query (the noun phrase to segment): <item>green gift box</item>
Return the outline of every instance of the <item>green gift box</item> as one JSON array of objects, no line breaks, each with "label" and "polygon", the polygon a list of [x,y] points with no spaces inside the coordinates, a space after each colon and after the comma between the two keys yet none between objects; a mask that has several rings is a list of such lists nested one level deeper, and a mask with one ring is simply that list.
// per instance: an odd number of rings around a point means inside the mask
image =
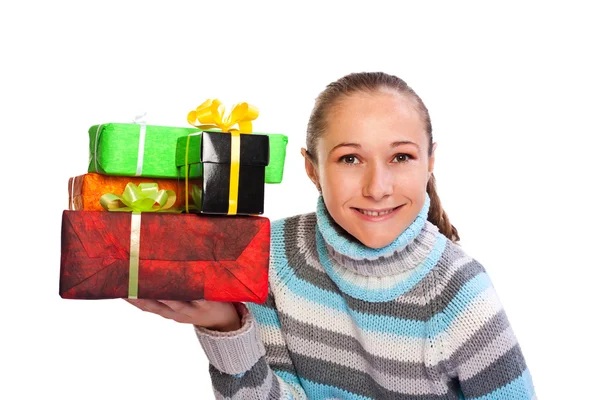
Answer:
[{"label": "green gift box", "polygon": [[[198,128],[187,128],[149,125],[134,123],[109,123],[92,126],[89,130],[89,148],[90,160],[88,171],[106,175],[123,176],[134,176],[177,179],[178,171],[175,161],[178,138],[183,137],[195,132],[199,132]],[[197,171],[191,171],[197,174]]]},{"label": "green gift box", "polygon": [[[187,164],[189,167],[188,178],[198,178],[202,177],[201,143],[202,135],[198,132],[187,136],[178,138],[176,148],[176,165],[179,170],[179,179],[185,176],[186,154],[187,152]],[[276,184],[281,183],[283,175],[288,137],[282,134],[253,132],[252,134],[269,136],[269,162],[265,169],[265,183]],[[210,132],[219,132],[215,130],[207,130]]]}]

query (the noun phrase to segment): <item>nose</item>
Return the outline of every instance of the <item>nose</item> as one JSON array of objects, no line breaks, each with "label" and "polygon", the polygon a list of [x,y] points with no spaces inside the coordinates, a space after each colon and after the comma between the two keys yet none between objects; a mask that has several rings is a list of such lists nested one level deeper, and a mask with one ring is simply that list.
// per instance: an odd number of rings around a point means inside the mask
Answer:
[{"label": "nose", "polygon": [[363,187],[363,196],[370,197],[375,201],[379,201],[392,194],[393,190],[393,178],[392,173],[387,166],[378,164],[373,164],[368,166],[365,172]]}]

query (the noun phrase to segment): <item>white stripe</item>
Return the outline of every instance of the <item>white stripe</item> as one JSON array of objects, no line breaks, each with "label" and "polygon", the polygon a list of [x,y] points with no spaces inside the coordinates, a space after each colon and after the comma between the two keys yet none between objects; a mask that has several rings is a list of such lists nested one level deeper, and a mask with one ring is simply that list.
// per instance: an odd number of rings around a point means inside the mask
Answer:
[{"label": "white stripe", "polygon": [[262,325],[257,322],[256,324],[259,328],[260,337],[263,344],[267,345],[286,346],[286,344],[282,336],[280,328],[270,325]]},{"label": "white stripe", "polygon": [[452,354],[464,344],[471,339],[474,334],[480,329],[503,308],[492,285],[476,297],[467,307],[459,316],[452,321],[447,331],[448,337],[447,343],[445,349],[446,354]]},{"label": "white stripe", "polygon": [[93,156],[94,158],[95,172],[98,172],[98,164],[97,160],[98,156],[98,148],[99,138],[101,131],[102,124],[99,124],[95,135],[94,153]]},{"label": "white stripe", "polygon": [[137,166],[135,176],[141,176],[143,167],[144,155],[144,148],[146,132],[146,125],[143,121],[139,123],[140,127],[140,134],[138,146],[138,151]]}]

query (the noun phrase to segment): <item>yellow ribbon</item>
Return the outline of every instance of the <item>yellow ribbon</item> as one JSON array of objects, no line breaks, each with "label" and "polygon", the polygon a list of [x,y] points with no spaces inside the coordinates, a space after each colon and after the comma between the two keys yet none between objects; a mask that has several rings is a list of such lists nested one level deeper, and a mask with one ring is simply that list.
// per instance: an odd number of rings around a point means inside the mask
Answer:
[{"label": "yellow ribbon", "polygon": [[257,108],[245,102],[236,104],[228,115],[225,115],[225,106],[217,99],[208,99],[194,110],[190,111],[187,117],[188,123],[202,130],[217,128],[224,132],[230,132],[232,127],[237,124],[239,132],[244,133],[252,133],[252,121],[258,117],[259,112]]},{"label": "yellow ribbon", "polygon": [[142,183],[137,186],[130,181],[121,196],[109,193],[103,195],[100,199],[101,205],[108,211],[132,212],[131,221],[130,248],[129,280],[128,293],[128,298],[137,298],[138,294],[138,284],[140,255],[139,254],[141,234],[141,212],[179,212],[181,211],[169,208],[175,203],[176,197],[175,192],[171,190],[159,190],[157,183]]},{"label": "yellow ribbon", "polygon": [[[189,112],[187,119],[190,124],[202,130],[218,128],[223,132],[229,132],[231,135],[231,157],[229,198],[228,215],[232,215],[237,214],[237,210],[239,186],[240,152],[240,133],[246,133],[248,134],[252,132],[252,121],[258,117],[258,108],[247,103],[239,103],[234,106],[230,114],[225,117],[225,108],[218,99],[208,99],[194,110]],[[188,197],[188,174],[187,155],[189,147],[189,135],[186,146],[185,174],[186,198],[186,212],[189,212],[187,199]],[[239,129],[231,129],[236,123]]]}]

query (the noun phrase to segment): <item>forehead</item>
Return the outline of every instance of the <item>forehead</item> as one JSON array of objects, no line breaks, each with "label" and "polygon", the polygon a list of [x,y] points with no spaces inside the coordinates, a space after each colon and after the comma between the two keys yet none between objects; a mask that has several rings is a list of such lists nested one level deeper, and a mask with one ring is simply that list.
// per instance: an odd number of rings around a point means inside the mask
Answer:
[{"label": "forehead", "polygon": [[329,111],[326,117],[326,131],[322,141],[326,147],[332,147],[341,142],[355,142],[363,145],[371,143],[375,140],[379,143],[391,142],[402,140],[409,140],[418,143],[421,148],[425,148],[427,138],[422,118],[416,107],[414,100],[393,91],[380,91],[371,93],[361,92],[342,97]]}]

